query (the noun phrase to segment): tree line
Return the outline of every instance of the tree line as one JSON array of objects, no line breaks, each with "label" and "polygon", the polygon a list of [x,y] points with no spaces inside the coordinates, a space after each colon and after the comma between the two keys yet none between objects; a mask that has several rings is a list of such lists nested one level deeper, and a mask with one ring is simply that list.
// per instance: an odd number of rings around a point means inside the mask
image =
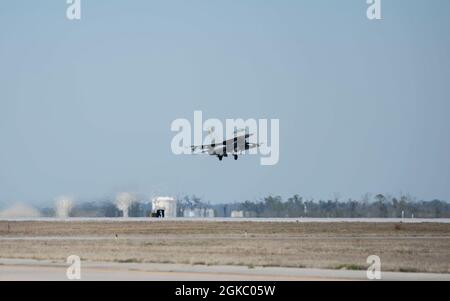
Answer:
[{"label": "tree line", "polygon": [[307,198],[297,195],[290,197],[285,200],[279,196],[268,196],[256,201],[246,201],[230,203],[216,204],[211,204],[211,202],[205,202],[195,195],[191,196],[186,196],[178,201],[178,211],[180,217],[184,209],[207,208],[214,208],[215,216],[220,217],[229,217],[232,211],[243,211],[244,215],[248,217],[277,217],[281,218],[286,217],[294,218],[299,217],[307,217],[350,218],[398,218],[402,217],[431,218],[450,218],[450,203],[437,199],[429,201],[418,200],[408,195],[402,195],[397,197],[381,194],[373,195],[366,194],[359,199],[352,199],[342,200],[337,197],[325,200],[319,199]]},{"label": "tree line", "polygon": [[[282,218],[286,217],[293,218],[307,217],[322,218],[398,218],[402,217],[409,218],[450,218],[450,203],[437,199],[429,201],[417,200],[407,194],[396,197],[380,194],[372,195],[367,194],[359,199],[352,199],[342,200],[337,197],[325,200],[321,199],[317,200],[296,195],[285,199],[279,196],[268,196],[259,200],[228,203],[212,203],[194,195],[181,197],[177,201],[177,216],[183,216],[184,209],[213,209],[216,217],[229,217],[232,211],[242,211],[245,217],[274,217]],[[122,213],[117,207],[113,200],[102,200],[89,202],[77,203],[72,208],[70,216],[77,217],[120,217]],[[148,201],[138,200],[130,204],[129,217],[149,217],[152,208]],[[41,209],[41,213],[45,216],[54,216],[54,209],[49,207]]]}]

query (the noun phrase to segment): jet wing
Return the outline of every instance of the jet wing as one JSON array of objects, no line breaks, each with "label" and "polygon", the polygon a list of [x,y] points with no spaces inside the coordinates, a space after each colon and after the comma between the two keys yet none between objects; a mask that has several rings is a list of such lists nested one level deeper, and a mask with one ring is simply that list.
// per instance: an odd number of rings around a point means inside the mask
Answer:
[{"label": "jet wing", "polygon": [[250,137],[254,135],[252,134],[244,134],[246,135],[235,136],[234,138],[228,139],[223,142],[223,144],[228,145],[233,145],[236,139],[237,142],[242,141],[244,141]]},{"label": "jet wing", "polygon": [[201,150],[201,152],[207,152],[211,149],[213,149],[221,145],[226,145],[227,149],[232,149],[234,145],[235,141],[235,139],[238,144],[241,140],[245,145],[246,138],[247,139],[253,135],[254,134],[244,134],[246,135],[242,135],[231,138],[214,144],[198,145],[197,146],[193,145],[190,147],[192,152],[196,151],[197,150]]}]

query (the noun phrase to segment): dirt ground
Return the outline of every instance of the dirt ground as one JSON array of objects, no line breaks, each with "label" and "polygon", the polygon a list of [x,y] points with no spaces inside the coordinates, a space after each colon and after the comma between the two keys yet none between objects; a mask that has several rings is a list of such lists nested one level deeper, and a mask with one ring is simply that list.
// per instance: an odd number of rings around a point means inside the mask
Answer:
[{"label": "dirt ground", "polygon": [[382,270],[387,271],[450,273],[450,224],[430,223],[303,223],[255,222],[157,221],[144,221],[110,222],[70,221],[0,221],[0,258],[18,258],[56,260],[64,260],[70,255],[75,254],[88,261],[104,261],[134,263],[168,263],[202,265],[241,265],[253,268],[257,266],[294,267],[358,270],[367,268],[366,258],[370,255],[377,255],[381,258]]}]

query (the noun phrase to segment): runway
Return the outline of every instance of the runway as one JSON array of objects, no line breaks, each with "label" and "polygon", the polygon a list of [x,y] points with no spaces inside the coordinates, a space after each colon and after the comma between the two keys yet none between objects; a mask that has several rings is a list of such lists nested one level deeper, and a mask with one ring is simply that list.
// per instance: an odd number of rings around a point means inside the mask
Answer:
[{"label": "runway", "polygon": [[[250,268],[242,266],[216,266],[173,264],[131,263],[96,262],[81,262],[81,281],[97,281],[101,280],[110,281],[239,281],[359,281],[368,280],[365,271],[318,269],[284,268],[276,267],[258,267]],[[69,265],[64,263],[47,260],[15,259],[0,259],[0,281],[69,281],[66,275],[66,270]],[[450,281],[450,274],[382,272],[382,280],[395,281],[401,281],[405,280],[414,281],[422,280],[427,281]]]},{"label": "runway", "polygon": [[186,218],[182,217],[172,218],[150,218],[146,217],[130,218],[115,217],[115,218],[104,217],[96,218],[98,217],[90,218],[81,217],[65,218],[48,218],[41,217],[37,218],[0,218],[0,221],[31,221],[54,222],[160,222],[167,221],[190,222],[256,222],[266,223],[270,222],[277,223],[446,223],[444,224],[450,223],[450,218],[367,218],[310,218],[306,217],[292,218],[231,218],[227,217],[203,218]]},{"label": "runway", "polygon": [[[217,276],[221,279],[245,280],[254,277],[271,280],[275,277],[281,280],[298,279],[363,280],[368,266],[366,261],[369,255],[378,255],[382,262],[382,270],[394,274],[386,274],[395,279],[406,277],[416,277],[421,274],[410,276],[404,273],[427,273],[425,277],[435,274],[450,274],[450,224],[434,222],[413,223],[325,222],[243,222],[239,219],[234,219],[230,222],[192,219],[182,221],[177,219],[84,219],[61,219],[30,221],[0,221],[0,258],[35,259],[42,263],[48,261],[51,265],[40,264],[38,269],[30,271],[28,266],[14,262],[4,262],[1,271],[5,274],[26,278],[27,273],[34,279],[39,277],[55,279],[56,263],[64,264],[64,260],[70,255],[77,255],[83,260],[87,279],[105,279],[121,277],[129,279],[200,279]],[[121,275],[110,275],[111,268]]]},{"label": "runway", "polygon": [[[89,236],[84,236],[4,236],[0,236],[0,241],[81,241],[115,241],[119,240],[124,241],[136,241],[140,242],[153,241],[185,241],[187,237],[182,237],[175,235],[167,235],[163,236],[159,235],[121,235],[116,238],[114,235],[106,236]],[[406,240],[450,240],[450,235],[444,236],[435,236],[431,237],[423,236],[403,236],[399,237],[387,236],[341,236],[319,237],[302,236],[284,237],[271,237],[271,241],[284,241],[288,240],[299,241],[305,240],[312,241],[317,240],[338,241],[342,240],[347,241],[358,240],[378,240],[387,241],[391,240],[395,241]],[[242,239],[243,235],[241,234],[229,234],[220,238],[222,241]],[[205,240],[214,238],[214,235],[196,235],[195,239]],[[262,239],[261,237],[246,237],[245,241],[258,241]]]}]

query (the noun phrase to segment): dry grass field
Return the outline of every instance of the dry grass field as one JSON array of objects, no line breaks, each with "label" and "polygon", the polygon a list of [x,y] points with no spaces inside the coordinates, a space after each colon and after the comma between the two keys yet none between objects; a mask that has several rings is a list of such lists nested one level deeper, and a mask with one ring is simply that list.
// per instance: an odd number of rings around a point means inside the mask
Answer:
[{"label": "dry grass field", "polygon": [[0,221],[0,258],[17,258],[63,260],[73,253],[85,260],[94,261],[200,264],[209,265],[244,265],[250,268],[258,266],[305,267],[340,269],[367,269],[366,258],[370,255],[379,255],[382,262],[382,269],[386,271],[450,273],[450,224],[428,223],[301,223],[256,222],[161,221],[143,221],[106,222],[74,221],[69,222],[57,221]]}]

